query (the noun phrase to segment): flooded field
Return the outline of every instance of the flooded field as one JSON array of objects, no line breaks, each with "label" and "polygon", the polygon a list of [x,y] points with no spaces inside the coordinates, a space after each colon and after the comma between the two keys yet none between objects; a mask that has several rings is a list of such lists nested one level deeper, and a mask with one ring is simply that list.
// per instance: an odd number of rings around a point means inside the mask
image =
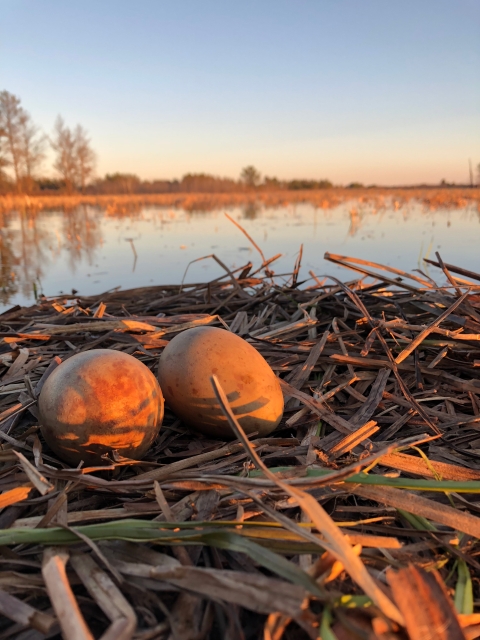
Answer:
[{"label": "flooded field", "polygon": [[407,270],[418,268],[434,276],[437,270],[423,263],[422,258],[439,252],[445,261],[479,272],[480,213],[475,199],[448,206],[431,206],[415,198],[402,201],[387,197],[381,201],[350,198],[327,207],[312,203],[300,202],[274,206],[262,203],[235,204],[208,211],[147,204],[129,211],[82,204],[68,210],[40,210],[18,209],[1,213],[0,248],[0,309],[5,309],[15,304],[31,305],[40,294],[51,296],[78,290],[87,295],[100,293],[116,287],[129,288],[154,284],[177,284],[183,279],[188,263],[193,261],[186,275],[186,282],[203,282],[220,276],[225,272],[213,258],[198,259],[213,254],[232,270],[250,262],[260,265],[260,255],[244,234],[225,216],[225,211],[250,234],[267,258],[280,253],[281,257],[271,265],[276,274],[290,273],[303,243],[303,252],[300,279],[307,280],[327,273],[346,279],[354,274],[325,261],[323,257],[326,251],[383,263]]}]

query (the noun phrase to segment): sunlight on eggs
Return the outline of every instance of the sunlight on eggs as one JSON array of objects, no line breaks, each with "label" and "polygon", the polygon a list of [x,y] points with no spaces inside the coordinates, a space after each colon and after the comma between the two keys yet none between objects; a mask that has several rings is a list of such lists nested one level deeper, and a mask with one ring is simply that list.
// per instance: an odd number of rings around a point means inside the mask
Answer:
[{"label": "sunlight on eggs", "polygon": [[38,401],[41,431],[49,447],[64,461],[75,466],[82,461],[86,464],[102,464],[102,455],[111,454],[114,449],[123,457],[138,459],[144,456],[154,441],[162,424],[164,404],[162,392],[155,377],[143,363],[128,354],[108,349],[94,349],[73,356],[58,366],[45,382]]},{"label": "sunlight on eggs", "polygon": [[187,425],[206,435],[225,439],[235,437],[216,399],[210,379],[213,374],[217,377],[236,417],[246,433],[257,432],[259,436],[266,436],[276,428],[283,414],[284,403],[279,381],[266,361],[254,347],[238,336],[223,329],[203,326],[186,330],[172,339],[161,355],[158,373],[159,381],[167,403],[174,413]]}]

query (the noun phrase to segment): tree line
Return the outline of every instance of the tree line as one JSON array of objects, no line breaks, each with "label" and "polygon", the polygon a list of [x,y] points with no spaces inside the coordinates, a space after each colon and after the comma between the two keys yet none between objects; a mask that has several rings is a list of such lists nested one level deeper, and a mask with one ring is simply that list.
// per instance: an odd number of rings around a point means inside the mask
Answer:
[{"label": "tree line", "polygon": [[[334,185],[328,180],[299,180],[283,181],[267,176],[263,178],[257,169],[250,165],[243,169],[238,180],[201,173],[188,173],[180,179],[143,181],[137,175],[126,173],[111,173],[102,178],[95,177],[96,156],[86,129],[80,123],[74,128],[68,127],[60,114],[56,119],[52,133],[48,135],[36,124],[17,96],[3,89],[0,93],[0,193],[14,192],[27,194],[44,193],[68,193],[79,192],[97,194],[120,194],[186,192],[234,192],[247,189],[309,189],[328,188]],[[53,156],[54,177],[45,177],[44,170],[49,148]]]},{"label": "tree line", "polygon": [[[334,187],[329,179],[312,180],[302,179],[282,180],[269,176],[263,176],[252,164],[243,168],[238,180],[201,173],[188,173],[180,179],[168,180],[143,180],[134,174],[116,172],[100,178],[95,176],[96,157],[87,130],[80,123],[74,128],[68,127],[61,116],[57,117],[51,135],[47,135],[36,125],[18,97],[4,89],[0,94],[0,193],[15,192],[29,194],[42,193],[46,194],[79,192],[95,194],[127,194],[189,192],[203,193],[235,192],[254,189],[269,190],[302,190],[325,189]],[[54,177],[45,177],[43,171],[49,148],[53,156]],[[364,184],[353,182],[346,186],[353,188],[362,188]],[[445,187],[456,186],[443,180],[439,185]],[[470,182],[473,187],[473,172],[470,168]],[[478,183],[480,186],[480,165],[478,165]]]},{"label": "tree line", "polygon": [[[246,167],[242,171],[238,180],[223,177],[219,177],[204,173],[188,173],[180,179],[168,180],[141,180],[136,174],[120,173],[107,174],[104,178],[95,181],[86,189],[91,194],[125,194],[170,193],[236,193],[240,191],[257,190],[272,190],[323,189],[333,187],[332,183],[327,180],[312,181],[303,180],[281,181],[276,178],[266,177],[262,178],[258,171],[253,167]],[[48,184],[51,189],[53,184]]]},{"label": "tree line", "polygon": [[0,182],[3,191],[14,190],[20,193],[33,193],[41,188],[40,172],[45,161],[49,145],[54,153],[53,165],[65,192],[84,191],[93,176],[96,158],[87,131],[79,124],[74,129],[68,128],[60,115],[55,122],[52,135],[48,136],[34,123],[31,116],[22,105],[20,99],[4,89],[0,94]]}]

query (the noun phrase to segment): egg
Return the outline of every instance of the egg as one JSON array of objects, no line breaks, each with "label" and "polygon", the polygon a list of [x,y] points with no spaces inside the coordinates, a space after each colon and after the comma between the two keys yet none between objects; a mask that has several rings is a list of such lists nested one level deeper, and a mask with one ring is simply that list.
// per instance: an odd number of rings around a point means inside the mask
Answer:
[{"label": "egg", "polygon": [[130,355],[114,350],[98,349],[83,352],[73,356],[59,365],[47,379],[40,394],[38,406],[42,434],[50,448],[64,461],[75,466],[82,461],[87,465],[102,464],[101,456],[114,450],[124,457],[139,459],[146,453],[158,434],[163,419],[164,403],[162,392],[155,377],[145,365]]},{"label": "egg", "polygon": [[279,381],[266,361],[254,347],[238,336],[224,329],[203,326],[186,330],[174,337],[164,349],[159,362],[158,377],[166,402],[175,414],[187,425],[207,435],[224,439],[235,437],[233,432],[222,412],[209,378],[215,373],[241,426],[247,434],[256,431],[261,437],[270,434],[279,423],[283,413],[284,403]]}]

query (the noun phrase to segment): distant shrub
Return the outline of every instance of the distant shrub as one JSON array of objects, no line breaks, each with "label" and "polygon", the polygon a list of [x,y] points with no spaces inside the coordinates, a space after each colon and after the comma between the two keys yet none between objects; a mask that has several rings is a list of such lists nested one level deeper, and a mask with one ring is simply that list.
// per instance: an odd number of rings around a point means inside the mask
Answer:
[{"label": "distant shrub", "polygon": [[64,191],[66,187],[65,181],[61,179],[47,178],[43,178],[34,181],[36,186],[39,191]]},{"label": "distant shrub", "polygon": [[250,165],[242,169],[240,179],[246,186],[251,188],[256,186],[260,183],[261,175],[253,165]]},{"label": "distant shrub", "polygon": [[287,188],[291,190],[298,190],[321,189],[325,189],[333,187],[333,184],[329,180],[325,179],[317,181],[313,180],[306,180],[296,179],[298,180],[293,180],[287,183]]}]

